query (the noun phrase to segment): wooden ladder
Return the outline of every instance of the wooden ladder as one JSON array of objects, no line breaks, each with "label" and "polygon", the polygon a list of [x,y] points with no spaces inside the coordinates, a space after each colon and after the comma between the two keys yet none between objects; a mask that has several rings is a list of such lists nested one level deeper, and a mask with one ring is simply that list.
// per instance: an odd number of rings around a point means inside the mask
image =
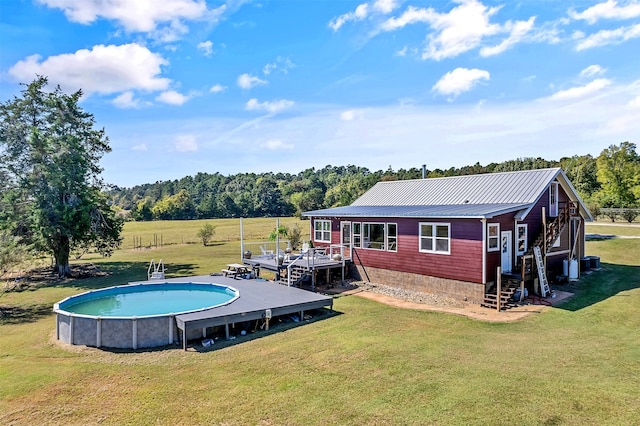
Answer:
[{"label": "wooden ladder", "polygon": [[551,292],[550,288],[544,269],[544,265],[540,248],[537,244],[533,249],[537,267],[538,275],[540,283],[540,289],[542,297],[547,297]]}]

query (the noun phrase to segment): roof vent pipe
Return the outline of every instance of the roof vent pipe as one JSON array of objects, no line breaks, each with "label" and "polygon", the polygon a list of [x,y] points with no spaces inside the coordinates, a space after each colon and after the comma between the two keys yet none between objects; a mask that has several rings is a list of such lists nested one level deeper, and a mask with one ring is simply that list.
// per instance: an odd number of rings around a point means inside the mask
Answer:
[{"label": "roof vent pipe", "polygon": [[426,164],[423,164],[422,167],[422,179],[425,179],[426,177]]}]

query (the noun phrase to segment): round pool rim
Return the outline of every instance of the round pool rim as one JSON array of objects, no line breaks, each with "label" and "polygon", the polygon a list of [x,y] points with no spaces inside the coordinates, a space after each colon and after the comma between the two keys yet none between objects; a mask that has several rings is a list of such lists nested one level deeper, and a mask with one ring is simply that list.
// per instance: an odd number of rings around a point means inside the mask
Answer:
[{"label": "round pool rim", "polygon": [[[138,283],[114,286],[93,290],[70,296],[54,304],[53,312],[66,316],[91,319],[106,319],[123,320],[134,319],[159,318],[203,311],[227,305],[232,303],[240,297],[240,291],[234,287],[215,283],[193,282],[181,281],[177,282],[161,281],[163,282],[143,283]],[[69,305],[71,301],[79,302],[96,298],[95,295],[100,293],[111,294],[124,293],[120,290],[127,290],[126,293],[136,292],[139,288],[139,292],[150,291],[148,288],[163,286],[207,286],[230,291],[235,294],[231,299],[219,304],[176,312],[170,312],[148,315],[115,316],[113,315],[95,315],[75,313],[64,309],[64,305]]]}]

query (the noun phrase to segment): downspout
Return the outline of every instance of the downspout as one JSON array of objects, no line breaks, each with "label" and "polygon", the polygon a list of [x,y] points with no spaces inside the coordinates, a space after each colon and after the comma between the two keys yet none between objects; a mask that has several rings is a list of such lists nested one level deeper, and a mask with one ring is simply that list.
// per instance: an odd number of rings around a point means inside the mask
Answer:
[{"label": "downspout", "polygon": [[487,281],[486,278],[486,271],[487,267],[486,262],[487,264],[486,254],[487,250],[486,249],[487,245],[486,238],[486,231],[487,225],[486,227],[487,222],[486,218],[481,218],[482,228],[482,282],[485,286]]}]

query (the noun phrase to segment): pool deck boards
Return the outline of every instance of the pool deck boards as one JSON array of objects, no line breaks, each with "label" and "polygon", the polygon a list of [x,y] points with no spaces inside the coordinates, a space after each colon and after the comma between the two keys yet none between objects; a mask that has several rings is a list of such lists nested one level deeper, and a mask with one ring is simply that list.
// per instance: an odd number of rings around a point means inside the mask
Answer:
[{"label": "pool deck boards", "polygon": [[295,313],[299,313],[302,319],[304,311],[328,307],[332,310],[333,304],[333,298],[328,296],[293,287],[289,287],[270,281],[262,281],[251,279],[236,279],[220,276],[206,276],[200,276],[176,278],[162,280],[168,282],[212,283],[229,286],[239,290],[240,297],[229,304],[201,311],[176,315],[175,318],[177,327],[182,333],[183,350],[187,349],[188,331],[224,325],[228,339],[229,325],[249,321],[253,321],[266,318],[268,309],[273,317]]}]

